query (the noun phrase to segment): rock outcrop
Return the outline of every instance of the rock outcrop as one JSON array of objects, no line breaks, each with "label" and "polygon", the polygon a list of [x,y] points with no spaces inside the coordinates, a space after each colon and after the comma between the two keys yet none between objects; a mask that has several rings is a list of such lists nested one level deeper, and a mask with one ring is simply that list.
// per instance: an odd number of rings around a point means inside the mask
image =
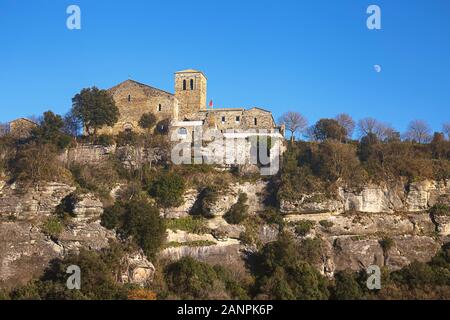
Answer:
[{"label": "rock outcrop", "polygon": [[0,192],[0,217],[14,217],[15,219],[24,220],[40,217],[48,216],[54,213],[55,209],[65,197],[74,192],[76,188],[62,183],[54,182],[50,182],[34,186],[21,186],[15,183],[13,184],[4,186]]},{"label": "rock outcrop", "polygon": [[48,265],[51,260],[63,257],[64,248],[52,241],[47,237],[36,227],[29,223],[21,222],[2,222],[0,225],[0,282],[2,287],[11,288],[25,284],[31,280],[39,277]]},{"label": "rock outcrop", "polygon": [[405,185],[401,184],[385,185],[375,185],[371,184],[363,186],[358,189],[349,189],[344,187],[340,187],[335,198],[331,199],[319,193],[313,194],[299,195],[298,199],[294,200],[289,200],[281,199],[280,204],[280,210],[285,214],[299,214],[322,213],[327,212],[335,214],[340,214],[348,212],[374,213],[417,212],[424,212],[441,200],[449,197],[450,193],[450,180],[445,181],[428,181],[416,182]]}]

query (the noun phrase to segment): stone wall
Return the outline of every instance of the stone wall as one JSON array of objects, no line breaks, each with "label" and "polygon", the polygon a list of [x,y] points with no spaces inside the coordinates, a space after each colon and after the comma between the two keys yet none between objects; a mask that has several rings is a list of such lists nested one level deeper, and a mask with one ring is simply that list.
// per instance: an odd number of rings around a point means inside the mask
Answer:
[{"label": "stone wall", "polygon": [[175,119],[178,115],[178,103],[174,95],[170,93],[142,84],[132,80],[128,80],[108,90],[112,96],[120,113],[119,121],[112,127],[106,127],[99,130],[99,133],[116,135],[120,132],[127,130],[131,130],[135,132],[145,132],[138,125],[139,120],[144,113],[152,113],[156,116],[158,120],[169,119]]},{"label": "stone wall", "polygon": [[29,137],[31,133],[32,130],[37,127],[37,124],[30,120],[24,118],[20,118],[9,123],[9,133],[12,137],[20,139],[24,139]]}]

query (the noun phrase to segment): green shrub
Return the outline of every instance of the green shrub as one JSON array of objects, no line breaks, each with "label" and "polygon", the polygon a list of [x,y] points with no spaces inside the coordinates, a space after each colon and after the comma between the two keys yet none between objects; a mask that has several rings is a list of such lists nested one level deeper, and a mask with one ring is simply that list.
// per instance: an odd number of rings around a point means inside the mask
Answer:
[{"label": "green shrub", "polygon": [[181,176],[174,172],[164,172],[159,174],[155,181],[151,185],[149,188],[149,192],[151,196],[155,197],[158,202],[161,206],[166,208],[179,206],[183,204],[183,197],[185,190],[185,181]]},{"label": "green shrub", "polygon": [[326,220],[321,220],[319,223],[323,228],[328,229],[332,228],[334,224],[333,222]]},{"label": "green shrub", "polygon": [[360,300],[364,298],[364,291],[360,286],[357,280],[357,274],[353,273],[349,271],[342,271],[335,274],[335,284],[332,290],[332,299],[337,300]]},{"label": "green shrub", "polygon": [[108,147],[114,145],[115,143],[114,137],[110,135],[102,134],[96,137],[94,142],[96,145],[100,145],[106,147]]},{"label": "green shrub", "polygon": [[244,287],[235,279],[235,275],[231,272],[222,267],[217,266],[213,267],[205,263],[197,261],[189,257],[185,257],[178,261],[169,265],[165,268],[164,275],[169,291],[180,299],[240,299],[247,299],[248,295]]},{"label": "green shrub", "polygon": [[284,220],[282,214],[277,210],[273,208],[270,208],[261,213],[260,216],[263,220],[265,222],[268,224],[276,224],[280,226],[281,228],[284,224]]},{"label": "green shrub", "polygon": [[208,186],[201,191],[192,209],[192,214],[201,216],[208,219],[213,217],[213,215],[210,211],[210,208],[214,205],[217,200],[219,196],[219,192],[217,187],[213,186]]},{"label": "green shrub", "polygon": [[106,209],[102,217],[102,224],[107,228],[111,229],[115,228],[123,237],[131,237],[136,244],[142,249],[149,259],[153,258],[164,243],[166,236],[166,227],[164,219],[160,217],[159,210],[150,204],[146,198],[139,198],[125,203],[120,202],[116,203],[113,207]]},{"label": "green shrub", "polygon": [[199,241],[182,242],[184,243],[178,242],[170,242],[166,244],[165,243],[165,248],[173,248],[186,246],[187,247],[206,247],[216,245],[216,242],[214,242],[206,240],[197,240]]},{"label": "green shrub", "polygon": [[[30,282],[28,285],[14,289],[10,294],[11,299],[16,300],[119,300],[123,300],[127,299],[127,289],[123,286],[118,284],[116,281],[118,263],[123,257],[123,251],[119,250],[115,250],[114,248],[102,250],[101,252],[89,251],[85,249],[81,249],[79,254],[70,254],[62,260],[54,260],[51,265],[47,269],[41,279]],[[81,278],[81,290],[69,290],[66,285],[68,277],[67,268],[72,265],[79,266],[82,271]]]},{"label": "green shrub", "polygon": [[390,251],[390,250],[395,244],[394,240],[392,238],[388,237],[384,237],[384,238],[380,240],[380,244],[382,248],[385,253],[385,254]]},{"label": "green shrub", "polygon": [[295,226],[295,233],[299,236],[303,237],[307,235],[315,225],[315,222],[307,220],[304,220],[297,222]]},{"label": "green shrub", "polygon": [[41,228],[43,233],[53,238],[58,238],[59,234],[60,235],[64,228],[60,220],[56,217],[48,217],[44,222]]},{"label": "green shrub", "polygon": [[[308,300],[327,299],[329,295],[327,280],[311,264],[316,262],[310,251],[320,249],[315,241],[309,240],[297,245],[288,234],[282,233],[279,237],[278,241],[267,244],[261,251],[257,259],[257,264],[255,268],[257,279],[256,287],[261,294],[270,299],[303,300]],[[318,254],[321,255],[321,249]]]},{"label": "green shrub", "polygon": [[246,194],[245,193],[241,193],[238,198],[238,202],[231,207],[229,211],[225,214],[223,218],[229,223],[232,224],[240,224],[241,222],[245,220],[248,215],[248,205],[246,205],[248,198]]},{"label": "green shrub", "polygon": [[444,204],[435,204],[429,211],[429,212],[433,217],[436,216],[450,216],[450,207]]},{"label": "green shrub", "polygon": [[206,234],[209,230],[206,225],[206,220],[200,217],[195,217],[189,216],[177,219],[166,219],[166,225],[167,229],[174,230],[174,231],[178,230],[185,231],[189,233],[200,234]]}]

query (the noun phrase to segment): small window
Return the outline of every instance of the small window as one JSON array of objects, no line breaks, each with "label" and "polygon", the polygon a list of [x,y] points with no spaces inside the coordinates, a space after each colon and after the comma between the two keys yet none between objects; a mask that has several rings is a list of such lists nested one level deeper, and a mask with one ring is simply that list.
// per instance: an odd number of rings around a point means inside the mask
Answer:
[{"label": "small window", "polygon": [[255,126],[258,125],[258,121],[257,118],[254,118],[254,124]]},{"label": "small window", "polygon": [[158,112],[161,112],[162,110],[162,106],[160,103],[158,107]]},{"label": "small window", "polygon": [[224,116],[222,116],[222,123],[225,123],[226,121],[226,117]]},{"label": "small window", "polygon": [[128,95],[128,102],[131,102],[131,95]]},{"label": "small window", "polygon": [[194,81],[192,78],[190,81],[190,90],[194,90]]},{"label": "small window", "polygon": [[236,122],[240,122],[240,116],[236,116]]},{"label": "small window", "polygon": [[187,85],[186,80],[183,80],[183,90],[185,91],[187,89]]}]

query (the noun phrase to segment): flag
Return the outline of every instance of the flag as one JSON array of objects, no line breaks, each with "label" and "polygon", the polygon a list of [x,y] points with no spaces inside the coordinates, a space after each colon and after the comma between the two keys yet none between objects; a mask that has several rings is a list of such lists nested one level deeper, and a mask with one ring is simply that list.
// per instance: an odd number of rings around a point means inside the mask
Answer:
[{"label": "flag", "polygon": [[213,100],[210,100],[209,105],[210,108],[213,108]]}]

